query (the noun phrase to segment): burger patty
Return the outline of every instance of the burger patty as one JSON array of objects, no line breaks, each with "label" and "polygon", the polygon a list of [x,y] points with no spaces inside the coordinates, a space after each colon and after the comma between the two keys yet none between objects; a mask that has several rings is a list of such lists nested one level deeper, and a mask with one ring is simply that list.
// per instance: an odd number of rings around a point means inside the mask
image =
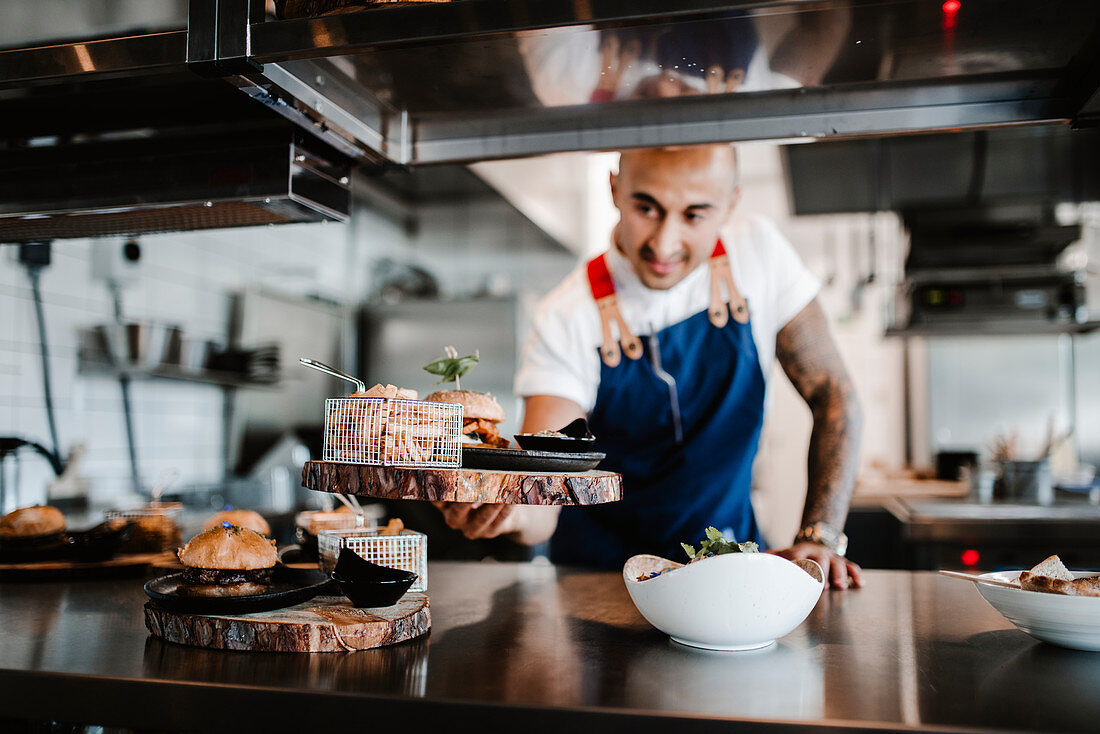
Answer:
[{"label": "burger patty", "polygon": [[248,583],[269,584],[274,568],[240,570],[208,569],[190,567],[185,570],[183,579],[185,583],[195,585],[230,585],[242,583]]},{"label": "burger patty", "polygon": [[466,422],[462,430],[464,434],[481,441],[487,445],[496,448],[507,448],[509,444],[508,440],[501,436],[496,423],[485,419],[473,419]]}]

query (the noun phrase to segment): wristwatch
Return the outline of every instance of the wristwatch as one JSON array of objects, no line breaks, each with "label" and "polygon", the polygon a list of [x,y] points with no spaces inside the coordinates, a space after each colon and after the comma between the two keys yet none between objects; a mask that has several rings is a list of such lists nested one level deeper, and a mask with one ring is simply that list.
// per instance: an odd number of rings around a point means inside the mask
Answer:
[{"label": "wristwatch", "polygon": [[819,544],[827,547],[840,557],[845,556],[848,544],[848,537],[842,532],[829,524],[818,522],[803,527],[795,537],[795,543],[802,542],[809,542]]}]

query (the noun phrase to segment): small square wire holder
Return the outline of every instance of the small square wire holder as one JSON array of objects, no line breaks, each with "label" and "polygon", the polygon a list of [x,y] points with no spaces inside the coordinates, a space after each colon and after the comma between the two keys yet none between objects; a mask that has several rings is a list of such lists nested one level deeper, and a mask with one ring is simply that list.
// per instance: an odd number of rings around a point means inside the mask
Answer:
[{"label": "small square wire holder", "polygon": [[132,522],[143,520],[142,525],[148,530],[153,531],[160,541],[160,551],[167,551],[174,550],[182,541],[179,524],[182,515],[183,505],[177,502],[155,502],[140,507],[124,509],[109,509],[105,511],[105,518],[109,520],[119,518]]},{"label": "small square wire holder", "polygon": [[373,465],[441,468],[458,468],[461,464],[461,432],[463,421],[463,407],[457,404],[378,398],[329,398],[326,402],[323,461]]},{"label": "small square wire holder", "polygon": [[320,511],[305,511],[297,513],[295,517],[295,527],[316,536],[326,530],[341,530],[377,526],[384,518],[386,513],[383,505],[379,503],[368,503],[361,506],[365,514],[360,515],[352,512]]},{"label": "small square wire holder", "polygon": [[318,537],[319,564],[324,574],[330,574],[335,566],[342,548],[347,548],[362,558],[378,565],[417,573],[418,578],[408,590],[413,591],[425,591],[427,587],[427,535],[406,529],[395,535],[384,536],[379,534],[385,527],[373,527],[342,530],[323,530]]}]

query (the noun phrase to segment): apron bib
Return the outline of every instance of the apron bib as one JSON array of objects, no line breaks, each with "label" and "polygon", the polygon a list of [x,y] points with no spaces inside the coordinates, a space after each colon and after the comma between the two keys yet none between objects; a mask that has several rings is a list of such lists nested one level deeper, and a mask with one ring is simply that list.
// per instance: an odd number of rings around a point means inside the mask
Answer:
[{"label": "apron bib", "polygon": [[[623,474],[623,499],[615,503],[586,507],[563,507],[550,550],[554,563],[619,568],[632,555],[646,552],[686,562],[680,542],[697,544],[708,524],[733,532],[737,541],[761,541],[750,501],[751,471],[763,420],[765,384],[752,334],[747,305],[736,288],[721,240],[710,258],[711,284],[710,308],[644,338],[632,335],[619,314],[612,281],[603,255],[588,263],[589,280],[604,325],[600,384],[589,422],[597,439],[595,449],[608,455],[599,468]],[[722,295],[722,285],[728,293],[728,302]]]}]

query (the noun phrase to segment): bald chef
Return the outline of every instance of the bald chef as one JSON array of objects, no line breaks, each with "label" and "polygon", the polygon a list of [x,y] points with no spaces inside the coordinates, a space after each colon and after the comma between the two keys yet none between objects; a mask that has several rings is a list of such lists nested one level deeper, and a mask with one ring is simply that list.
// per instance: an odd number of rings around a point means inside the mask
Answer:
[{"label": "bald chef", "polygon": [[446,523],[471,538],[506,536],[529,546],[551,540],[551,559],[557,563],[616,568],[637,552],[680,557],[680,541],[695,542],[710,525],[739,540],[761,541],[751,502],[751,473],[765,411],[766,378],[776,360],[813,413],[808,462],[808,486],[800,530],[791,546],[775,552],[789,559],[811,558],[821,565],[834,589],[861,585],[860,568],[844,558],[847,542],[843,530],[856,469],[862,413],[816,297],[819,285],[772,222],[753,217],[730,218],[740,198],[736,152],[729,144],[623,152],[610,186],[620,216],[609,250],[567,276],[539,305],[516,380],[516,392],[525,398],[524,433],[555,429],[586,416],[597,439],[596,449],[608,455],[600,467],[623,474],[623,500],[603,505],[564,508],[470,503],[441,504]]}]

